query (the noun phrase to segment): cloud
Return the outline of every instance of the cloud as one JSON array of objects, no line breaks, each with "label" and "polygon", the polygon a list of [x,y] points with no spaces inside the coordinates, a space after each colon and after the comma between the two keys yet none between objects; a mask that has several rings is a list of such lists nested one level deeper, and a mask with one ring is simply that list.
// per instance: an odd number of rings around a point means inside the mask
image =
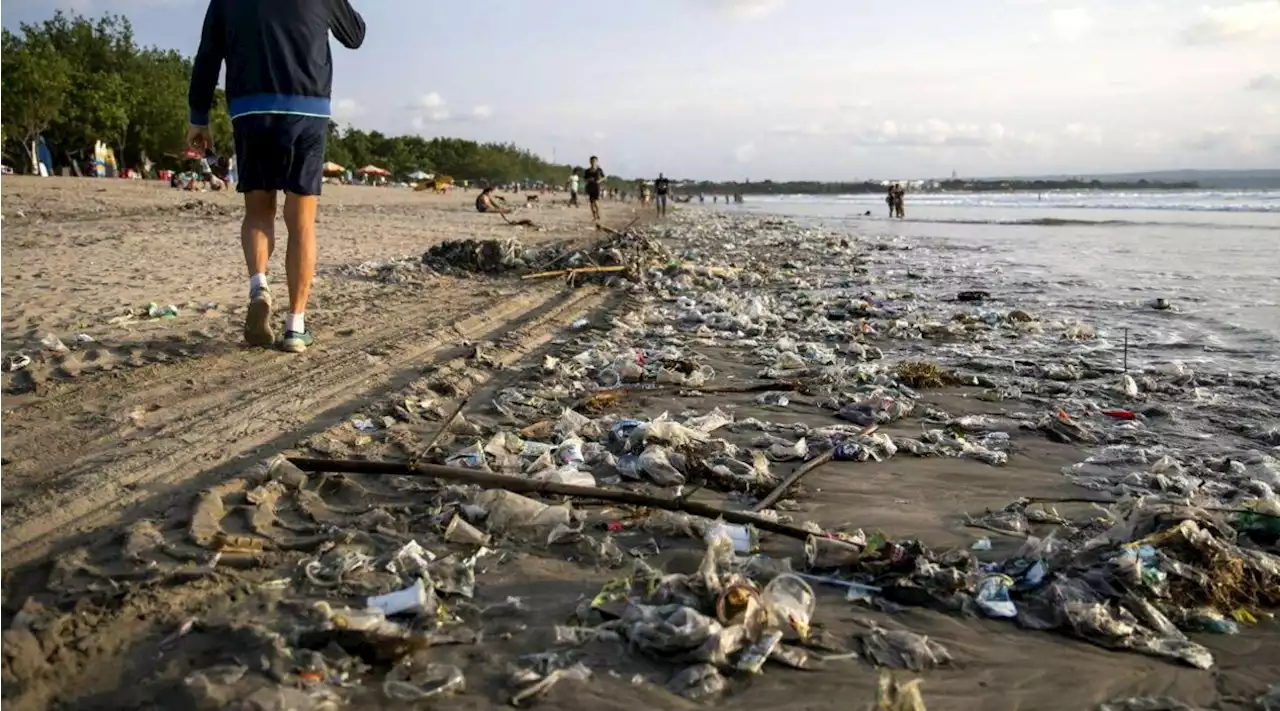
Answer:
[{"label": "cloud", "polygon": [[189,0],[63,0],[57,3],[51,3],[47,0],[20,0],[15,3],[19,8],[26,6],[38,8],[43,11],[48,11],[50,5],[56,5],[61,9],[89,16],[109,12],[117,12],[137,11],[160,7],[179,7],[190,4]]},{"label": "cloud", "polygon": [[751,142],[738,146],[734,152],[734,157],[737,162],[742,163],[748,163],[754,160],[758,154],[758,149],[755,143]]},{"label": "cloud", "polygon": [[1091,13],[1085,8],[1058,8],[1051,11],[1049,15],[1049,21],[1053,34],[1060,39],[1070,41],[1083,37],[1094,25],[1094,19]]},{"label": "cloud", "polygon": [[483,120],[492,117],[493,112],[491,107],[487,105],[475,105],[471,111],[471,117],[478,120]]},{"label": "cloud", "polygon": [[411,121],[412,126],[416,129],[421,130],[425,128],[428,124],[446,122],[452,118],[451,113],[446,109],[440,108],[415,116]]},{"label": "cloud", "polygon": [[420,112],[411,120],[411,124],[415,129],[424,130],[428,124],[450,121],[453,117],[451,112],[447,107],[447,102],[439,93],[434,91],[423,95],[410,104],[408,108]]},{"label": "cloud", "polygon": [[1248,90],[1255,91],[1280,92],[1280,74],[1262,74],[1250,80],[1246,87]]},{"label": "cloud", "polygon": [[332,114],[335,119],[350,119],[358,117],[365,113],[365,108],[354,99],[346,98],[341,98],[334,101],[332,105]]},{"label": "cloud", "polygon": [[852,140],[855,145],[867,146],[922,147],[981,147],[994,145],[1011,137],[1001,123],[992,123],[985,126],[968,123],[953,124],[939,119],[930,119],[922,122],[903,123],[887,120],[875,126],[854,133]]},{"label": "cloud", "polygon": [[437,92],[432,91],[420,97],[410,105],[410,108],[419,109],[426,109],[430,110],[443,108],[446,104],[442,96]]},{"label": "cloud", "polygon": [[805,124],[781,124],[772,127],[768,130],[772,133],[794,136],[811,137],[818,137],[832,135],[840,132],[827,124],[819,122],[812,122]]},{"label": "cloud", "polygon": [[1267,134],[1236,130],[1225,127],[1216,127],[1205,130],[1183,141],[1183,146],[1189,151],[1253,156],[1280,153],[1280,134]]},{"label": "cloud", "polygon": [[1252,1],[1225,7],[1204,6],[1197,21],[1185,29],[1181,35],[1184,42],[1194,45],[1201,45],[1254,40],[1267,41],[1280,40],[1280,0],[1252,0]]},{"label": "cloud", "polygon": [[1063,127],[1062,134],[1073,141],[1097,145],[1103,143],[1103,134],[1101,129],[1097,126],[1089,124],[1077,123],[1071,123]]},{"label": "cloud", "polygon": [[787,0],[710,0],[711,4],[718,10],[734,17],[746,19],[754,19],[766,16],[781,8]]}]

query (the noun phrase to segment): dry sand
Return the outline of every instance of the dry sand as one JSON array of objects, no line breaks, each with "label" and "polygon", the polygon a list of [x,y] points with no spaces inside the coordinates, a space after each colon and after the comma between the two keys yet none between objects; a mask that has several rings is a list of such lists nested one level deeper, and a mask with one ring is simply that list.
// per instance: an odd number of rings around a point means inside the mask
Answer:
[{"label": "dry sand", "polygon": [[[66,562],[119,554],[121,527],[149,517],[165,533],[186,530],[195,493],[243,473],[249,463],[278,452],[400,459],[416,453],[439,425],[396,427],[369,438],[351,427],[352,415],[380,416],[373,404],[417,392],[430,366],[453,362],[460,394],[473,393],[468,414],[521,372],[475,368],[470,341],[495,341],[494,358],[513,366],[537,360],[566,326],[581,317],[601,320],[620,298],[604,288],[565,289],[564,283],[425,275],[419,283],[389,284],[352,274],[351,265],[420,253],[441,239],[518,236],[522,241],[583,240],[591,235],[586,211],[549,206],[521,213],[549,229],[541,232],[513,228],[470,209],[474,194],[439,197],[399,190],[328,188],[320,215],[320,270],[310,316],[319,346],[301,357],[244,347],[239,340],[246,282],[238,244],[236,195],[179,193],[152,183],[5,177],[3,188],[3,351],[25,351],[35,360],[26,370],[4,376],[3,544],[5,628],[26,600],[68,570]],[[948,645],[957,663],[925,674],[925,696],[930,710],[1085,710],[1119,696],[1166,695],[1203,708],[1242,709],[1280,675],[1280,639],[1271,622],[1235,637],[1197,636],[1214,653],[1219,667],[1205,672],[994,621],[963,619],[917,608],[892,616],[860,610],[825,592],[815,622],[846,640],[855,614],[930,635]],[[166,655],[162,641],[185,620],[287,613],[287,604],[258,586],[268,578],[250,573],[161,582],[64,601],[58,623],[38,636],[5,632],[5,708],[180,708],[173,695],[186,673],[212,662],[220,628],[194,632],[180,654]],[[980,534],[964,527],[960,513],[1002,507],[1018,496],[1074,494],[1057,472],[1081,453],[1026,435],[1007,467],[995,468],[968,460],[896,458],[880,464],[833,463],[807,479],[804,516],[824,525],[875,528],[937,546],[966,545]],[[442,708],[492,708],[506,705],[503,665],[521,653],[544,650],[548,630],[615,573],[543,550],[520,555],[476,579],[478,605],[523,595],[534,613],[488,624],[483,644],[439,647],[437,659],[460,665],[468,675],[468,693],[439,703]],[[756,679],[736,681],[721,703],[743,708],[863,709],[874,699],[875,670],[858,661],[808,673],[778,668]],[[564,683],[543,703],[548,707],[592,710],[697,707],[661,689],[669,670],[629,655],[618,645],[596,645],[591,652],[612,659],[617,675],[599,672],[586,684]],[[692,407],[733,406],[739,416],[829,423],[829,415],[802,402],[786,413],[757,408],[749,395],[694,398],[637,397],[625,411],[649,415]],[[379,480],[353,477],[329,493],[330,514],[375,497],[415,520],[423,503]],[[179,307],[177,319],[112,321],[152,301]],[[950,392],[933,398],[953,413],[1003,408]],[[630,206],[606,205],[606,222],[619,227],[631,218]],[[42,353],[39,339],[54,332],[70,350]],[[1019,542],[994,536],[992,559],[1010,554]],[[793,555],[797,548],[787,541],[769,543],[770,553]]]},{"label": "dry sand", "polygon": [[[517,237],[527,243],[582,240],[592,234],[588,210],[551,206],[519,211],[545,230],[515,227],[473,210],[474,192],[442,196],[391,189],[327,187],[319,220],[319,265],[308,320],[319,342],[303,359],[244,346],[241,339],[247,284],[239,242],[239,199],[235,194],[180,192],[157,183],[6,177],[3,192],[3,349],[31,354],[33,365],[4,377],[4,550],[6,567],[46,550],[45,537],[90,529],[162,487],[269,445],[263,452],[295,443],[309,430],[339,421],[368,394],[392,387],[407,376],[404,368],[424,365],[460,340],[453,323],[470,339],[502,331],[530,316],[560,290],[560,284],[512,284],[429,276],[421,284],[393,285],[344,273],[343,267],[396,257],[417,258],[429,246],[448,239]],[[178,319],[129,318],[151,302],[178,307]],[[605,205],[605,222],[620,227],[632,218],[630,207]],[[283,283],[283,223],[277,223],[280,246],[272,260],[271,279]],[[53,333],[70,349],[62,353],[42,349],[40,339]],[[94,341],[76,342],[81,333]]]}]

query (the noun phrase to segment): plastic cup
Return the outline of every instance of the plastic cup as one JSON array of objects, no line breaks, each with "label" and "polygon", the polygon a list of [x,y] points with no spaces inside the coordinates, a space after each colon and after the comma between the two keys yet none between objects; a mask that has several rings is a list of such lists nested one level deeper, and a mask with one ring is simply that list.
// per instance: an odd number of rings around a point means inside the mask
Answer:
[{"label": "plastic cup", "polygon": [[467,522],[456,513],[444,532],[445,541],[482,546],[488,542],[488,536],[483,533]]},{"label": "plastic cup", "polygon": [[844,567],[858,563],[860,559],[861,552],[859,548],[847,542],[824,536],[809,535],[804,546],[806,562],[809,568],[818,570]]},{"label": "plastic cup", "polygon": [[796,575],[784,573],[775,577],[762,591],[761,597],[765,607],[769,612],[772,624],[792,631],[801,639],[807,638],[810,630],[810,622],[816,606],[816,597],[810,585]]},{"label": "plastic cup", "polygon": [[382,595],[367,598],[367,607],[380,610],[387,616],[410,612],[419,612],[424,611],[428,603],[428,598],[424,582],[420,577],[414,585],[405,589]]}]

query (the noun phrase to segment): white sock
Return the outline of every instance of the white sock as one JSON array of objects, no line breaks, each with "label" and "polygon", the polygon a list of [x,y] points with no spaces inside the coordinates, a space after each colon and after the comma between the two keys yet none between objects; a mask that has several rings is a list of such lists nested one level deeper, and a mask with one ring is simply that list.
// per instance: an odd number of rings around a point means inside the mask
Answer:
[{"label": "white sock", "polygon": [[267,285],[267,279],[265,273],[256,273],[250,277],[250,287],[252,291],[259,288],[265,288]]},{"label": "white sock", "polygon": [[303,313],[287,313],[285,319],[285,330],[300,333],[305,332],[305,321]]}]

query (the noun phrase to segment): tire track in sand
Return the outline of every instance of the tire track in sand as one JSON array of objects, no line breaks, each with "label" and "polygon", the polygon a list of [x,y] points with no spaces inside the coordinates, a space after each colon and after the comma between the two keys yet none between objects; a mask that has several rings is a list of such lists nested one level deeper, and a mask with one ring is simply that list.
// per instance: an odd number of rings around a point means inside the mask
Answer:
[{"label": "tire track in sand", "polygon": [[[301,358],[271,350],[229,344],[223,352],[168,364],[154,364],[138,369],[64,385],[51,394],[5,413],[6,497],[12,501],[47,486],[46,480],[91,458],[110,460],[142,439],[154,436],[161,427],[200,408],[216,407],[225,399],[241,396],[246,387],[265,382],[287,382],[287,376],[302,363],[324,368],[353,357],[373,361],[403,346],[437,336],[439,330],[461,320],[460,315],[470,313],[499,318],[511,316],[500,309],[515,308],[532,293],[551,294],[525,288],[481,299],[462,299],[444,306],[426,307],[420,299],[389,304],[382,319],[360,322],[345,321],[334,325],[332,331],[352,330],[355,337],[330,340]],[[138,422],[130,414],[140,410]],[[242,373],[253,373],[251,382]]]},{"label": "tire track in sand", "polygon": [[[3,549],[6,570],[42,555],[62,539],[110,523],[123,512],[151,498],[164,498],[182,486],[172,486],[273,441],[280,440],[324,412],[353,401],[391,380],[397,373],[448,353],[460,339],[473,340],[515,332],[524,340],[549,340],[551,330],[602,302],[606,292],[594,287],[566,292],[557,287],[539,287],[501,298],[477,315],[445,325],[406,328],[403,324],[429,322],[430,303],[396,314],[400,325],[361,339],[368,348],[350,347],[309,367],[298,368],[298,360],[284,358],[243,376],[245,361],[233,358],[207,380],[216,384],[232,377],[241,379],[236,397],[219,392],[196,399],[157,431],[121,452],[111,451],[74,462],[66,473],[39,485],[57,490],[32,492],[22,509],[6,512]],[[371,362],[366,350],[375,346],[392,353],[378,362]]]}]

